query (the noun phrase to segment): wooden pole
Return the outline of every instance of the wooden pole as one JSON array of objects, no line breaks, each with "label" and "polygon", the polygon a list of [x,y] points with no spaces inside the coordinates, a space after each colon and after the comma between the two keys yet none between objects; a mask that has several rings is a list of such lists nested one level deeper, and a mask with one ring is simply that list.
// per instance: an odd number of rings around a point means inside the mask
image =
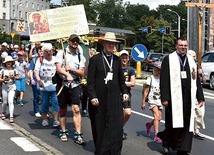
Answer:
[{"label": "wooden pole", "polygon": [[[198,54],[197,58],[198,62],[198,68],[201,68],[201,64],[202,50],[202,17],[200,13],[200,11],[204,11],[199,9],[198,10]],[[198,0],[199,4],[203,3],[202,2],[202,0]]]}]

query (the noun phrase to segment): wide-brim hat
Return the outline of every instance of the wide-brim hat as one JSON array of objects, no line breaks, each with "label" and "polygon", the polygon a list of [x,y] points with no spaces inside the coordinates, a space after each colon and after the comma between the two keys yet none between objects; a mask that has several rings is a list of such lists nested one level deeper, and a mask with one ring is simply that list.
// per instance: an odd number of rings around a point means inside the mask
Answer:
[{"label": "wide-brim hat", "polygon": [[116,39],[115,33],[111,32],[106,32],[105,36],[103,37],[105,38],[99,38],[99,40],[97,41],[101,42],[105,41],[117,43],[121,42],[117,40]]},{"label": "wide-brim hat", "polygon": [[14,64],[15,60],[10,56],[8,56],[4,59],[6,60],[1,63],[13,62]]}]

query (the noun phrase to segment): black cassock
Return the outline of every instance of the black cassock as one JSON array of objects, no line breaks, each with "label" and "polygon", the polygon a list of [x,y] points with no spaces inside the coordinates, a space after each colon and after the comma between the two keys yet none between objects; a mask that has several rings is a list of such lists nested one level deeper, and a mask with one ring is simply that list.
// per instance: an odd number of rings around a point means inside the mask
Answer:
[{"label": "black cassock", "polygon": [[[110,70],[101,52],[101,53],[95,55],[91,58],[89,63],[88,70],[87,84],[89,96],[89,114],[91,122],[92,131],[95,147],[96,148],[95,153],[97,155],[117,155],[121,153],[122,145],[123,121],[123,114],[122,101],[121,94],[127,94],[127,88],[125,82],[124,76],[122,71],[120,59],[115,54],[113,57],[113,80],[108,81],[106,85],[104,80],[106,77],[107,73]],[[90,101],[94,98],[98,98],[99,102],[99,106],[93,106]],[[109,60],[109,64],[112,62]]]},{"label": "black cassock", "polygon": [[[184,66],[184,70],[185,70],[187,74],[187,78],[185,79],[181,79],[182,92],[183,98],[183,113],[184,127],[182,128],[173,128],[172,125],[172,106],[171,100],[170,83],[170,79],[169,60],[169,56],[166,56],[162,63],[160,81],[161,102],[162,101],[168,101],[168,105],[165,109],[165,130],[161,132],[158,133],[158,137],[162,138],[163,144],[164,145],[170,146],[173,150],[177,150],[191,152],[193,132],[189,132],[190,119],[191,111],[191,76],[189,64],[187,59],[186,65]],[[203,92],[201,84],[199,78],[197,78],[197,91],[196,96],[198,101],[203,100],[204,100]],[[182,61],[184,62],[184,58],[186,58],[179,55]],[[183,68],[181,65],[181,69]]]}]

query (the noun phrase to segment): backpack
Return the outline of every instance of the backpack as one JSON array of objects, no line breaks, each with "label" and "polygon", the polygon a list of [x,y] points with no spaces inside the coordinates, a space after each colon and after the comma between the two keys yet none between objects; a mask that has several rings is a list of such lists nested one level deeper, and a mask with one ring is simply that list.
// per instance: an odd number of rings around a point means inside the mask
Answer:
[{"label": "backpack", "polygon": [[[62,83],[64,80],[58,72],[56,72],[54,76],[56,81],[57,85],[62,85]],[[78,57],[79,63],[81,60],[81,58],[79,50],[78,51]],[[66,56],[66,49],[64,49],[63,58],[64,60]],[[80,77],[79,76],[76,80],[80,81]],[[65,53],[65,54],[64,55],[64,53]],[[79,67],[78,66],[78,68],[79,68]]]},{"label": "backpack", "polygon": [[[144,92],[147,85],[146,82],[143,84],[142,93],[142,98],[144,96]],[[150,86],[151,88],[152,80],[152,75],[151,75],[148,77],[146,78],[151,78]],[[149,91],[146,97],[146,101],[145,99],[146,103],[148,100],[148,95],[150,91],[150,87],[149,90]]]}]

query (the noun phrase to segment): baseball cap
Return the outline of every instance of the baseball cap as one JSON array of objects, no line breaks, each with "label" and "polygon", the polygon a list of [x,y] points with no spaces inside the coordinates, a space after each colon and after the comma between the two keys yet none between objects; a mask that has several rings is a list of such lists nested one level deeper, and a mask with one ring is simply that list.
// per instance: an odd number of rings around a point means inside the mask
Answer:
[{"label": "baseball cap", "polygon": [[153,66],[158,68],[161,69],[161,66],[162,62],[160,61],[155,61],[153,65]]},{"label": "baseball cap", "polygon": [[74,39],[74,38],[78,38],[79,40],[79,37],[75,34],[71,34],[73,35],[70,35],[69,39],[70,41]]},{"label": "baseball cap", "polygon": [[123,50],[121,51],[120,52],[120,56],[124,54],[129,56],[129,52],[127,50]]},{"label": "baseball cap", "polygon": [[19,48],[19,46],[18,45],[14,45],[14,48]]},{"label": "baseball cap", "polygon": [[1,55],[1,58],[5,58],[9,55],[8,54],[7,52],[3,52]]},{"label": "baseball cap", "polygon": [[24,55],[24,52],[23,51],[19,51],[18,54],[19,55]]},{"label": "baseball cap", "polygon": [[9,45],[5,42],[3,42],[2,45],[3,46],[7,47]]}]

